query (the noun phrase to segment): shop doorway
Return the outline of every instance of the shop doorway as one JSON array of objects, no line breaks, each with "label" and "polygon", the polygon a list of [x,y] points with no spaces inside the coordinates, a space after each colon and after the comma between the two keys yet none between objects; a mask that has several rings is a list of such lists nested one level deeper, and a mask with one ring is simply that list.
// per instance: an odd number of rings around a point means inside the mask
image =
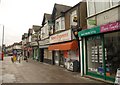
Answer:
[{"label": "shop doorway", "polygon": [[60,51],[60,55],[59,58],[60,56],[59,61],[60,63],[58,64],[62,67],[65,67],[65,60],[63,51]]}]

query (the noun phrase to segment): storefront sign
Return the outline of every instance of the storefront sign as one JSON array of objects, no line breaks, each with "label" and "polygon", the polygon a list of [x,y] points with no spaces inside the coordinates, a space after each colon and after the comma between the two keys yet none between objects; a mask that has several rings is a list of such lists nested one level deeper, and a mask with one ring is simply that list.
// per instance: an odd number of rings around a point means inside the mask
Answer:
[{"label": "storefront sign", "polygon": [[49,39],[44,39],[46,40],[39,41],[39,45],[44,45],[49,44]]},{"label": "storefront sign", "polygon": [[81,36],[86,36],[96,34],[100,33],[100,26],[99,26],[89,29],[78,32],[78,36],[80,37]]},{"label": "storefront sign", "polygon": [[71,30],[66,30],[68,31],[61,32],[61,33],[50,36],[50,43],[54,43],[59,42],[67,41],[71,40]]},{"label": "storefront sign", "polygon": [[93,20],[89,19],[88,22],[90,25],[96,25],[96,20]]},{"label": "storefront sign", "polygon": [[38,45],[37,42],[31,42],[31,46],[37,46]]},{"label": "storefront sign", "polygon": [[120,30],[120,20],[119,22],[115,22],[104,25],[100,26],[100,32],[107,32],[111,31]]}]

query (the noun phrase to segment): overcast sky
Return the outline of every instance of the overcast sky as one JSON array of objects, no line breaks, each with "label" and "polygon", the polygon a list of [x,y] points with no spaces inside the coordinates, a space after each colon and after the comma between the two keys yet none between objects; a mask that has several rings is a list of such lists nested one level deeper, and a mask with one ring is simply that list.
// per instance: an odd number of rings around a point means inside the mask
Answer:
[{"label": "overcast sky", "polygon": [[1,0],[0,7],[0,46],[2,42],[2,29],[4,24],[5,30],[5,39],[4,43],[7,45],[10,45],[14,43],[15,42],[20,42],[21,40],[22,34],[29,31],[27,30],[33,26],[31,25],[41,25],[43,17],[44,12],[45,13],[50,13],[51,15],[53,8],[53,7],[55,3],[62,4],[70,6],[73,6],[80,2],[82,0]]}]

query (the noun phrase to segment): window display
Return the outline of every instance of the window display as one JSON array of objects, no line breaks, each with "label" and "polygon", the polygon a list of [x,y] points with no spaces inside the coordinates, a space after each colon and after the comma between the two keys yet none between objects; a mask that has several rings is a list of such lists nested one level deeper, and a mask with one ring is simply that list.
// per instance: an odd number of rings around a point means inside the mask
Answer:
[{"label": "window display", "polygon": [[106,62],[105,60],[106,64],[106,76],[116,77],[115,76],[115,75],[118,67],[119,69],[120,65],[120,32],[115,32],[113,33],[109,33],[104,35],[105,45],[105,47],[106,53],[105,53],[107,60],[105,58]]},{"label": "window display", "polygon": [[92,37],[88,37],[87,40],[87,58],[88,68],[88,72],[92,72],[103,75],[104,74],[103,63],[103,52],[102,45],[102,41],[100,36],[90,36]]}]

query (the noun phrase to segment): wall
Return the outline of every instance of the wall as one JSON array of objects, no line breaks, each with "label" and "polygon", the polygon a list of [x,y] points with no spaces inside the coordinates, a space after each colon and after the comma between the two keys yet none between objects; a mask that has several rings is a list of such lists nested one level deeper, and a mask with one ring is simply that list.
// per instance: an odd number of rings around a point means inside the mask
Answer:
[{"label": "wall", "polygon": [[73,11],[77,10],[77,7],[75,7],[71,9],[65,13],[65,29],[70,29],[71,28],[70,23],[70,16]]},{"label": "wall", "polygon": [[65,29],[70,29],[70,16],[68,11],[66,14],[65,12]]},{"label": "wall", "polygon": [[[78,19],[81,28],[86,28],[87,27],[87,20],[86,19],[87,18],[87,7],[86,6],[87,6],[86,2],[80,2],[80,5],[78,4],[77,5],[65,13],[65,27],[67,29],[71,28],[71,26],[70,26],[70,16],[72,14],[73,11],[77,10],[77,17],[79,20]],[[78,13],[78,12],[80,12]],[[79,9],[78,8],[79,8]],[[78,11],[79,10],[79,11]],[[79,18],[80,17],[80,18]]]},{"label": "wall", "polygon": [[82,29],[86,29],[87,27],[87,18],[86,20],[87,16],[87,3],[86,2],[82,2],[79,7],[80,11],[80,26]]}]

